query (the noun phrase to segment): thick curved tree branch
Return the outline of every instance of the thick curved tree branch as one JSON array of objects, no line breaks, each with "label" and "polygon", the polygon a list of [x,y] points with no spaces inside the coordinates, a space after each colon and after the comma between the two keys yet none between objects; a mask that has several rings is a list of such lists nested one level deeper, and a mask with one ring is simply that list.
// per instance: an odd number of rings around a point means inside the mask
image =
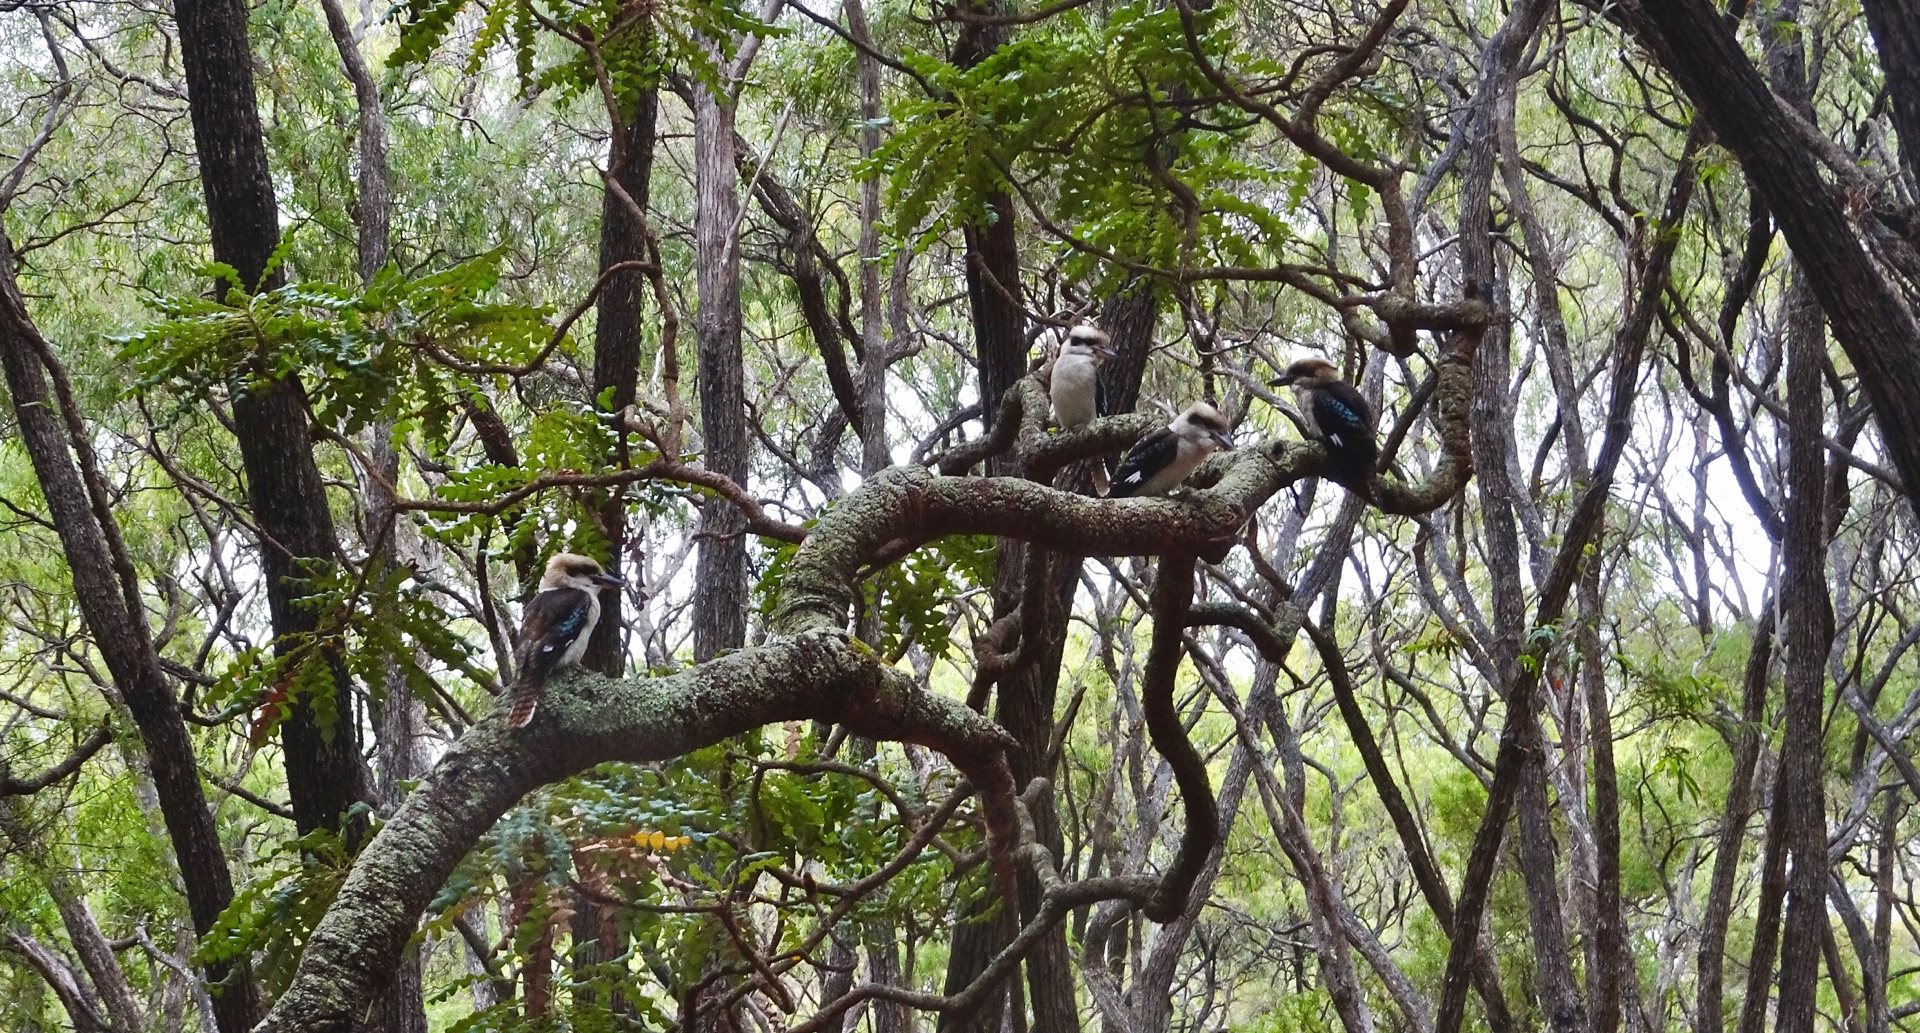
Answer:
[{"label": "thick curved tree branch", "polygon": [[[258,1031],[343,1031],[351,1029],[356,1005],[382,986],[429,900],[475,841],[526,792],[600,763],[670,758],[769,723],[807,718],[839,722],[855,735],[927,745],[945,754],[979,790],[989,835],[989,852],[1006,887],[1018,821],[1003,729],[955,700],[929,693],[845,633],[859,579],[877,556],[895,555],[950,534],[989,534],[1083,555],[1198,555],[1230,545],[1249,516],[1277,491],[1317,472],[1326,457],[1320,444],[1275,440],[1213,458],[1194,482],[1206,488],[1179,499],[1101,499],[1060,491],[1022,477],[943,477],[921,467],[896,467],[874,476],[825,515],[790,562],[770,624],[778,642],[725,655],[668,678],[622,680],[578,673],[550,683],[540,717],[525,733],[509,733],[498,719],[482,720],[448,752],[429,780],[365,849],[340,894],[317,927],[289,989]],[[1459,490],[1470,473],[1465,417],[1475,334],[1461,335],[1437,372],[1437,425],[1445,455],[1427,482],[1379,485],[1383,508],[1399,513],[1439,504]],[[1203,859],[1217,832],[1204,821],[1214,803],[1201,768],[1199,782],[1183,778],[1190,830],[1175,868],[1148,894],[1133,880],[1122,880],[1151,917],[1178,914],[1192,883],[1181,881],[1192,855]],[[1030,378],[1011,394],[1024,400],[1019,443],[1032,456],[1065,463],[1107,430],[1048,436],[1033,417],[1044,397]],[[1165,563],[1155,609],[1177,616],[1163,622],[1177,647],[1191,593],[1192,560]],[[1041,926],[1080,904],[1117,895],[1086,883],[1063,887],[1042,873]],[[1176,720],[1153,735],[1163,753],[1185,742]],[[1180,652],[1156,649],[1168,688]]]},{"label": "thick curved tree branch", "polygon": [[1150,605],[1154,621],[1149,655],[1142,681],[1143,704],[1149,739],[1171,766],[1180,791],[1186,820],[1181,843],[1171,864],[1142,909],[1148,918],[1166,924],[1185,911],[1191,891],[1220,835],[1219,813],[1203,760],[1185,732],[1174,698],[1178,669],[1185,652],[1184,631],[1193,593],[1194,556],[1165,556],[1158,565]]},{"label": "thick curved tree branch", "polygon": [[983,794],[990,828],[1008,829],[1012,822],[1012,785],[1001,754],[1008,740],[995,724],[953,701],[922,691],[849,638],[816,633],[724,656],[683,673],[661,678],[618,680],[581,672],[549,682],[539,719],[523,733],[510,732],[499,719],[483,720],[447,753],[426,785],[405,804],[367,847],[312,938],[290,988],[257,1030],[323,1032],[352,1030],[357,1007],[391,975],[394,961],[428,903],[458,862],[494,822],[530,790],[610,760],[645,761],[670,758],[769,723],[814,718],[838,721],[859,735],[924,744],[947,754]]}]

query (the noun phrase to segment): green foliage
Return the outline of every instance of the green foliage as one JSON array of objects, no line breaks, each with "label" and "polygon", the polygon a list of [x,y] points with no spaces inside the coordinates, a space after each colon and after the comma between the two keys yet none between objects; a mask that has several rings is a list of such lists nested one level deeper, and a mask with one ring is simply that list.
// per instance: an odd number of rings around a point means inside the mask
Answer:
[{"label": "green foliage", "polygon": [[[321,829],[278,846],[274,851],[275,864],[235,894],[234,900],[200,941],[193,961],[203,965],[254,956],[253,972],[274,992],[284,989],[312,931],[333,900],[352,865],[353,857],[336,833]],[[365,805],[357,805],[346,817],[348,824],[367,818]]]},{"label": "green foliage", "polygon": [[915,643],[937,659],[950,654],[953,623],[949,602],[965,593],[991,584],[998,545],[989,536],[950,536],[936,541],[877,573],[868,583],[867,604],[879,606],[882,639],[876,644],[885,656],[901,655],[907,643]]},{"label": "green foliage", "polygon": [[[1246,131],[1195,133],[1193,123],[1233,124],[1241,118],[1218,103],[1195,105],[1187,98],[1215,93],[1189,57],[1177,9],[1143,2],[1120,4],[1098,19],[1080,13],[1056,19],[1000,48],[973,68],[963,70],[922,54],[906,59],[934,91],[897,101],[891,116],[899,128],[876,157],[875,171],[886,174],[896,232],[926,241],[963,224],[989,219],[989,198],[1017,183],[1044,182],[1058,217],[1094,247],[1160,265],[1259,264],[1293,234],[1286,211],[1246,200],[1249,194],[1281,189],[1299,178],[1302,166],[1247,162],[1237,146]],[[1198,14],[1206,46],[1229,50],[1230,23],[1224,6]],[[1183,213],[1188,190],[1198,208]],[[1304,187],[1289,195],[1305,199]]]},{"label": "green foliage", "polygon": [[299,373],[306,384],[317,422],[353,433],[381,420],[418,428],[430,443],[446,444],[452,414],[469,388],[441,358],[482,368],[522,366],[537,355],[551,336],[546,308],[492,299],[504,253],[500,248],[436,273],[409,280],[390,265],[363,288],[323,282],[300,282],[254,294],[246,293],[233,269],[215,264],[205,270],[229,286],[215,299],[193,294],[155,297],[151,303],[160,320],[117,338],[121,359],[134,365],[142,389],[164,388],[186,399],[199,399],[218,384],[237,394],[259,390],[266,384]]},{"label": "green foliage", "polygon": [[1678,669],[1657,656],[1645,659],[1623,656],[1619,658],[1622,667],[1631,675],[1632,700],[1658,721],[1680,720],[1709,723],[1716,719],[1716,705],[1724,709],[1728,696],[1727,687],[1710,672]]},{"label": "green foliage", "polygon": [[491,684],[493,676],[477,663],[475,645],[447,625],[445,611],[410,567],[358,571],[320,565],[299,581],[301,604],[319,617],[314,631],[281,639],[275,652],[257,648],[236,652],[204,697],[205,704],[230,715],[253,710],[249,736],[258,745],[303,701],[312,707],[324,734],[330,734],[342,700],[326,655],[331,650],[343,657],[349,673],[377,696],[385,690],[387,672],[396,671],[409,691],[432,709],[441,706],[439,684],[421,661],[430,660],[482,684]]},{"label": "green foliage", "polygon": [[[556,89],[564,99],[599,93],[602,73],[615,97],[627,100],[659,84],[670,67],[683,66],[706,84],[719,83],[721,63],[733,57],[744,39],[778,34],[737,0],[654,0],[640,5],[604,0],[581,4],[537,3],[532,0],[479,0],[484,14],[464,61],[469,75],[476,73],[489,52],[504,45],[513,54],[518,85],[523,96]],[[387,58],[390,69],[423,64],[447,41],[459,15],[476,0],[406,0],[399,44]],[[567,56],[541,69],[537,65],[543,42],[556,37],[565,41]],[[579,40],[592,40],[600,61],[582,45]]]}]

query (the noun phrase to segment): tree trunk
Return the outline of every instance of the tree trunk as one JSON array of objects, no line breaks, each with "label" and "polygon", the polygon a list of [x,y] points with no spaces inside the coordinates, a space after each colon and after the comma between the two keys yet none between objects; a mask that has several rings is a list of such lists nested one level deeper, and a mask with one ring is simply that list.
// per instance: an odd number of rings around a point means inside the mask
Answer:
[{"label": "tree trunk", "polygon": [[[602,286],[596,310],[592,380],[595,399],[611,390],[606,412],[617,414],[635,402],[642,340],[641,311],[645,273],[636,269],[611,274]],[[623,102],[620,125],[613,127],[609,150],[609,173],[628,196],[644,210],[649,205],[658,91],[645,88]],[[601,273],[622,262],[647,260],[645,233],[619,194],[609,187],[603,191],[599,262]],[[615,677],[623,667],[622,592],[601,593],[601,615],[582,665]],[[622,495],[614,491],[597,508],[598,529],[608,544],[610,573],[622,573],[629,533]],[[614,463],[623,467],[630,464],[630,438],[623,426],[618,432]]]},{"label": "tree trunk", "polygon": [[76,1033],[116,1033],[107,1017],[101,1015],[88,987],[82,983],[62,956],[19,929],[9,929],[0,933],[0,942],[5,942],[45,983],[65,1010]]},{"label": "tree trunk", "polygon": [[[597,303],[592,376],[594,399],[608,397],[603,411],[617,415],[635,403],[642,341],[641,320],[645,274],[637,268],[609,274],[608,270],[620,263],[648,259],[644,228],[627,207],[628,198],[644,210],[649,206],[658,98],[657,91],[648,87],[623,100],[618,123],[610,129],[608,173],[626,195],[604,187],[598,264],[604,281]],[[618,1015],[630,1011],[626,999],[615,986],[602,1003],[597,989],[606,977],[590,970],[624,954],[628,944],[614,906],[579,893],[574,900],[572,963],[585,970],[576,973],[573,995],[575,1007]],[[601,592],[601,617],[581,663],[589,669],[617,678],[625,669],[624,592]],[[596,524],[607,544],[609,573],[623,574],[630,531],[622,492],[607,492],[596,508]],[[612,463],[619,468],[631,465],[630,436],[623,424],[619,426]],[[581,881],[588,881],[589,871],[580,871]]]},{"label": "tree trunk", "polygon": [[1753,937],[1749,956],[1746,995],[1736,1030],[1740,1033],[1762,1033],[1766,1028],[1766,1016],[1780,932],[1780,909],[1786,892],[1787,862],[1786,825],[1787,808],[1782,803],[1787,792],[1784,782],[1785,767],[1781,766],[1775,770],[1772,788],[1773,806],[1769,809],[1761,874],[1754,911]]},{"label": "tree trunk", "polygon": [[[697,299],[696,327],[701,428],[707,468],[746,484],[748,475],[739,248],[740,198],[732,97],[717,94],[707,83],[695,82],[693,99],[696,200],[695,226]],[[715,501],[702,506],[693,605],[695,661],[702,662],[746,644],[747,597],[745,519],[732,505]],[[724,979],[703,983],[705,990],[685,1003],[693,1018],[682,1023],[695,1033],[729,1033],[738,1028],[735,1017],[718,1006],[729,985]],[[717,951],[708,966],[722,963]]]},{"label": "tree trunk", "polygon": [[[377,81],[360,51],[340,0],[322,0],[322,9],[343,68],[355,91],[359,150],[357,193],[353,209],[357,230],[357,269],[363,283],[370,282],[390,258],[392,195],[387,154],[387,114]],[[375,802],[389,815],[401,802],[400,784],[424,773],[425,760],[417,744],[425,719],[424,706],[414,697],[396,661],[386,663],[377,700],[370,705],[377,769],[373,789]],[[370,535],[368,565],[384,573],[391,570],[412,527],[403,523],[395,506],[400,467],[393,443],[394,425],[382,419],[366,430],[362,446],[371,468],[362,479],[366,524]],[[380,994],[366,1024],[367,1030],[382,1033],[426,1033],[421,944],[405,949],[392,983]]]},{"label": "tree trunk", "polygon": [[1714,863],[1702,919],[1696,966],[1697,992],[1694,1017],[1694,1033],[1723,1033],[1723,994],[1724,952],[1740,858],[1753,805],[1753,784],[1760,748],[1772,653],[1774,623],[1772,606],[1755,629],[1744,676],[1742,709],[1733,744],[1733,768],[1715,846]]},{"label": "tree trunk", "polygon": [[[1920,7],[1906,0],[1862,0],[1862,7],[1870,30],[1880,54],[1880,62],[1891,101],[1892,115],[1902,159],[1910,178],[1920,177]],[[1920,226],[1909,229],[1909,239],[1920,233]]]},{"label": "tree trunk", "polygon": [[1782,599],[1785,647],[1785,731],[1781,760],[1785,791],[1773,806],[1786,808],[1786,838],[1791,864],[1780,964],[1780,994],[1776,1027],[1784,1033],[1810,1033],[1814,1027],[1821,945],[1828,924],[1826,897],[1828,864],[1821,763],[1825,688],[1824,667],[1832,632],[1825,577],[1825,464],[1821,370],[1824,363],[1824,334],[1818,309],[1798,267],[1788,298],[1788,357],[1789,456]]},{"label": "tree trunk", "polygon": [[[738,230],[740,203],[734,136],[734,101],[716,94],[704,83],[694,84],[696,205],[695,225],[698,309],[696,319],[701,427],[707,468],[746,485],[748,474],[748,444],[745,412]],[[702,507],[694,603],[694,659],[699,662],[745,644],[748,605],[745,520],[734,506],[714,501]]]},{"label": "tree trunk", "polygon": [[1589,719],[1592,794],[1591,815],[1595,852],[1593,943],[1587,983],[1587,1011],[1591,1033],[1612,1033],[1621,1026],[1624,990],[1633,988],[1634,963],[1627,947],[1627,925],[1622,902],[1619,784],[1616,770],[1610,705],[1603,665],[1605,661],[1599,625],[1605,619],[1598,564],[1583,574],[1579,596],[1581,620],[1576,633],[1582,666],[1577,677]]},{"label": "tree trunk", "polygon": [[[1514,418],[1507,401],[1510,389],[1509,336],[1503,327],[1489,328],[1479,350],[1472,420],[1472,443],[1494,620],[1494,640],[1486,644],[1495,664],[1499,690],[1506,695],[1519,680],[1521,647],[1528,626],[1514,501],[1519,490],[1509,473]],[[1533,703],[1509,698],[1510,721],[1517,721],[1522,759],[1517,798],[1521,870],[1527,893],[1538,994],[1547,1028],[1555,1033],[1571,1033],[1586,1022],[1571,972],[1567,935],[1558,894],[1556,849],[1548,800],[1544,742]],[[1506,296],[1504,269],[1495,262],[1494,293]]]},{"label": "tree trunk", "polygon": [[[255,98],[247,30],[247,6],[239,0],[180,0],[175,7],[214,258],[236,269],[247,291],[278,286],[281,274],[267,268],[279,240],[278,215]],[[261,535],[260,558],[277,651],[284,655],[318,627],[319,615],[302,605],[300,589],[288,579],[306,576],[308,563],[332,563],[338,547],[329,506],[311,448],[305,392],[296,375],[269,382],[247,382],[254,370],[236,376],[233,410],[250,508]],[[281,731],[289,793],[299,832],[339,828],[346,809],[367,797],[350,681],[337,650],[318,648],[313,660],[329,668],[333,699],[323,706],[295,697]]]},{"label": "tree trunk", "polygon": [[64,865],[57,864],[47,872],[47,889],[55,904],[74,950],[116,1030],[134,1032],[144,1028],[145,1016],[111,944],[103,933],[85,901],[82,888],[75,885],[66,868],[84,872],[80,859],[74,857]]},{"label": "tree trunk", "polygon": [[[984,213],[964,227],[965,271],[983,419],[991,424],[1004,393],[1026,373],[1027,359],[1014,207],[1010,196],[1000,191],[986,197]],[[1057,643],[1034,663],[997,684],[995,718],[1020,744],[1008,754],[1016,786],[1023,787],[1034,777],[1047,774],[1046,753],[1050,742],[1061,650]],[[953,995],[972,983],[1013,935],[1019,919],[1029,917],[1038,897],[1030,876],[1021,873],[1022,914],[1002,907],[991,920],[979,916],[996,902],[984,899],[954,933],[945,981],[945,992]],[[1074,981],[1062,931],[1053,933],[1031,952],[1025,968],[1036,991],[1036,1011],[1064,991],[1070,1000]],[[1021,600],[1029,546],[1003,539],[996,564],[994,619],[1011,613]],[[967,24],[953,48],[953,63],[970,68],[995,50],[1009,36],[1005,26]],[[995,992],[972,1015],[942,1013],[938,1033],[998,1033],[1008,997]],[[1057,812],[1050,799],[1032,813],[1037,839],[1057,855],[1061,837]],[[1023,634],[1046,634],[1050,629],[1031,615],[1023,622]],[[972,3],[974,12],[990,15],[1002,12],[996,0]],[[1078,1031],[1077,1011],[1068,1006],[1061,1032]],[[1052,988],[1038,985],[1041,972],[1060,976]],[[1063,1009],[1047,1007],[1050,1017]]]}]

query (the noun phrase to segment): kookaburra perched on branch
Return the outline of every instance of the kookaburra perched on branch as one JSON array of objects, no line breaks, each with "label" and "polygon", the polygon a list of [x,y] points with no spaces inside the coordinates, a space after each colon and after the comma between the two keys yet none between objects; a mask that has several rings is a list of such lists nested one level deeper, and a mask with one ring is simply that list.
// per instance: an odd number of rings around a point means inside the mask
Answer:
[{"label": "kookaburra perched on branch", "polygon": [[1291,386],[1303,415],[1326,446],[1330,457],[1322,475],[1365,499],[1371,497],[1370,481],[1377,459],[1373,413],[1370,405],[1356,389],[1342,380],[1336,366],[1322,358],[1304,358],[1291,363],[1282,375],[1271,382],[1273,386]]},{"label": "kookaburra perched on branch", "polygon": [[1234,448],[1227,421],[1214,407],[1205,402],[1196,402],[1165,427],[1141,439],[1127,454],[1113,478],[1111,497],[1125,497],[1163,495],[1180,485],[1210,453]]},{"label": "kookaburra perched on branch", "polygon": [[[1064,431],[1084,427],[1098,417],[1107,415],[1104,393],[1099,374],[1101,366],[1116,355],[1108,335],[1091,324],[1083,323],[1073,327],[1054,361],[1049,384],[1050,398],[1056,423]],[[1108,476],[1104,461],[1093,463],[1093,486],[1096,494],[1105,495],[1108,490]]]},{"label": "kookaburra perched on branch", "polygon": [[600,615],[599,591],[604,587],[622,587],[622,579],[604,572],[598,562],[586,556],[564,552],[554,555],[547,564],[537,592],[526,606],[515,650],[517,679],[511,694],[512,708],[507,722],[510,728],[524,727],[533,718],[547,677],[558,668],[577,664],[586,650]]}]

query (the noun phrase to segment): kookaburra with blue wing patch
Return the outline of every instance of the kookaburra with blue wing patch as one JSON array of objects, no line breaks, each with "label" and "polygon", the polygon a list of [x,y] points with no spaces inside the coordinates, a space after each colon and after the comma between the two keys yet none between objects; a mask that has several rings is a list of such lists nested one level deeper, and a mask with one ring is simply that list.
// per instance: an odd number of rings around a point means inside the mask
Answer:
[{"label": "kookaburra with blue wing patch", "polygon": [[516,676],[508,724],[512,729],[526,726],[535,714],[546,679],[557,669],[578,664],[587,647],[600,616],[599,592],[604,588],[623,586],[621,578],[605,573],[598,562],[589,557],[565,552],[553,556],[546,566],[538,591],[526,606],[515,651]]},{"label": "kookaburra with blue wing patch", "polygon": [[1330,454],[1322,475],[1363,498],[1371,498],[1371,479],[1377,460],[1373,408],[1357,390],[1342,379],[1335,365],[1322,358],[1304,358],[1291,363],[1282,375],[1271,382],[1275,386],[1291,386],[1303,415]]},{"label": "kookaburra with blue wing patch", "polygon": [[[1073,430],[1087,426],[1097,417],[1108,415],[1100,374],[1101,365],[1116,355],[1108,335],[1091,324],[1083,323],[1073,327],[1054,361],[1049,382],[1049,394],[1056,424],[1063,430]],[[1108,473],[1103,461],[1093,463],[1093,484],[1096,494],[1106,494]]]},{"label": "kookaburra with blue wing patch", "polygon": [[1152,432],[1132,447],[1113,476],[1110,498],[1164,495],[1180,485],[1206,457],[1214,452],[1234,448],[1227,421],[1214,407],[1205,402],[1196,402],[1164,428]]}]

